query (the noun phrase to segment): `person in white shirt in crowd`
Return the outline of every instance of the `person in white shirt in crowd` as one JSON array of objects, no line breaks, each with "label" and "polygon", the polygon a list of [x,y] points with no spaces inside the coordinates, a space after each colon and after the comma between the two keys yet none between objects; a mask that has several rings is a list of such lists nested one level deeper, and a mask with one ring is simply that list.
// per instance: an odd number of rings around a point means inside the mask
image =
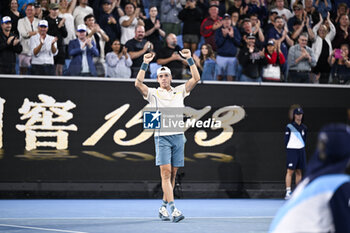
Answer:
[{"label": "person in white shirt in crowd", "polygon": [[31,73],[33,75],[55,75],[54,56],[58,54],[57,43],[57,37],[54,37],[47,34],[48,28],[48,22],[45,20],[40,20],[38,26],[38,33],[30,38],[30,49],[32,53],[32,58],[31,62],[32,66]]},{"label": "person in white shirt in crowd", "polygon": [[330,15],[328,12],[327,20],[330,30],[328,28],[325,24],[321,14],[320,15],[320,21],[313,28],[314,34],[316,35],[316,39],[312,45],[312,49],[314,53],[316,61],[316,65],[313,69],[313,72],[316,76],[314,82],[324,83],[328,83],[331,68],[328,62],[328,58],[332,51],[332,45],[331,41],[334,39],[336,32],[335,26],[332,23],[330,19]]},{"label": "person in white shirt in crowd", "polygon": [[276,8],[273,8],[272,10],[277,12],[279,16],[281,16],[284,20],[286,23],[289,19],[289,18],[293,17],[293,15],[290,10],[284,7],[284,0],[276,0],[276,4],[275,2]]},{"label": "person in white shirt in crowd", "polygon": [[107,73],[107,77],[126,78],[130,78],[131,76],[131,71],[132,61],[129,54],[127,52],[127,48],[122,46],[119,40],[116,40],[112,43],[112,47],[113,51],[108,53],[106,56]]},{"label": "person in white shirt in crowd", "polygon": [[28,4],[25,10],[26,16],[26,17],[19,19],[18,24],[18,29],[20,37],[20,42],[23,48],[21,54],[19,54],[19,59],[20,75],[24,75],[28,74],[28,69],[29,69],[31,65],[31,61],[30,38],[33,36],[37,34],[39,19],[35,18],[34,16],[34,12],[35,8],[33,4]]},{"label": "person in white shirt in crowd", "polygon": [[135,30],[138,25],[144,26],[144,24],[142,20],[138,18],[140,13],[140,8],[136,8],[134,4],[128,2],[125,6],[125,13],[127,14],[119,18],[119,22],[121,27],[121,42],[124,46],[128,40],[130,40],[135,37]]},{"label": "person in white shirt in crowd", "polygon": [[77,0],[70,0],[72,1],[66,0],[60,0],[59,3],[60,6],[59,11],[59,17],[64,18],[65,20],[65,25],[68,35],[64,38],[63,42],[65,47],[66,47],[65,52],[66,50],[66,60],[69,60],[68,51],[68,45],[70,41],[75,39],[76,37],[74,22],[73,12],[76,6]]},{"label": "person in white shirt in crowd", "polygon": [[79,5],[74,9],[73,14],[75,26],[77,28],[78,25],[83,24],[84,24],[84,17],[89,14],[93,14],[93,9],[89,6],[88,5],[88,0],[79,0]]}]

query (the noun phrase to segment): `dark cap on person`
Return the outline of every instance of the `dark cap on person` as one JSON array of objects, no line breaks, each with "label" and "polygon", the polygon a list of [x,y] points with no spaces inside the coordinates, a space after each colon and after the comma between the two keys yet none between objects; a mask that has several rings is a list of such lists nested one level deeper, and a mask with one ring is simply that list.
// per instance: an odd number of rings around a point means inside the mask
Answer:
[{"label": "dark cap on person", "polygon": [[35,2],[34,5],[35,8],[41,8],[41,6],[39,2]]},{"label": "dark cap on person", "polygon": [[298,115],[304,114],[303,109],[299,107],[299,108],[294,109],[293,114],[294,116],[295,114]]},{"label": "dark cap on person", "polygon": [[214,7],[219,8],[219,6],[215,4],[211,5],[210,4],[209,8]]},{"label": "dark cap on person", "polygon": [[223,17],[223,19],[227,18],[231,18],[229,14],[227,13],[225,13]]},{"label": "dark cap on person", "polygon": [[103,0],[102,3],[103,4],[112,4],[110,0]]},{"label": "dark cap on person", "polygon": [[52,3],[49,5],[49,9],[59,9],[59,4],[55,3]]},{"label": "dark cap on person", "polygon": [[269,40],[267,43],[267,45],[274,45],[274,41],[273,40]]},{"label": "dark cap on person", "polygon": [[247,39],[256,39],[255,35],[252,33],[250,33],[247,37]]},{"label": "dark cap on person", "polygon": [[298,9],[299,10],[303,9],[303,5],[298,3],[299,4],[295,4],[293,7],[293,10]]}]

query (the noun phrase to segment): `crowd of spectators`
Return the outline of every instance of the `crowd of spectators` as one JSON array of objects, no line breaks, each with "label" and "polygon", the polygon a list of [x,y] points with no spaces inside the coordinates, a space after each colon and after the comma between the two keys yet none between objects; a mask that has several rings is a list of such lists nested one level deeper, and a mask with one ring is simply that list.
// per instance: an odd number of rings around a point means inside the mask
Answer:
[{"label": "crowd of spectators", "polygon": [[262,82],[329,83],[350,84],[350,63],[349,59],[350,31],[349,11],[350,5],[349,0],[166,0],[3,0],[0,6],[1,27],[0,36],[0,74],[75,76],[122,78],[134,78],[140,68],[144,54],[150,52],[156,55],[145,78],[154,78],[156,68],[163,65],[167,66],[172,70],[174,79],[186,79],[189,75],[188,65],[178,52],[183,48],[190,49],[199,68],[203,80],[216,80]]}]

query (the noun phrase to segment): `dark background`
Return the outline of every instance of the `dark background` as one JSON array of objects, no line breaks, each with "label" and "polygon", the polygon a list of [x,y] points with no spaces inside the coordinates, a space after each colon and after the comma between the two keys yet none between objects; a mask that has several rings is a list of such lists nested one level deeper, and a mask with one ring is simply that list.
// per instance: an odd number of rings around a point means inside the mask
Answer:
[{"label": "dark background", "polygon": [[[113,134],[119,129],[124,129],[127,133],[125,140],[130,140],[142,132],[142,124],[126,129],[125,124],[147,104],[135,88],[133,81],[85,80],[36,79],[32,78],[15,79],[9,78],[0,78],[0,97],[6,100],[3,118],[3,148],[0,153],[0,197],[25,195],[31,197],[41,194],[45,196],[57,194],[71,197],[74,192],[83,192],[86,197],[98,190],[98,197],[105,197],[112,193],[114,197],[154,197],[159,185],[159,169],[154,166],[154,147],[153,136],[145,142],[134,146],[120,146],[113,141]],[[198,146],[194,141],[194,134],[198,131],[193,129],[186,132],[187,143],[185,149],[186,165],[181,171],[179,193],[184,197],[237,197],[252,196],[250,190],[272,190],[278,193],[283,187],[285,168],[284,130],[288,121],[288,109],[293,104],[301,104],[305,113],[304,123],[309,127],[306,146],[308,159],[313,154],[317,133],[324,124],[332,122],[346,122],[350,96],[349,88],[302,86],[221,84],[199,84],[185,100],[185,105],[199,110],[209,105],[213,109],[201,119],[210,118],[214,111],[225,106],[238,105],[245,109],[247,117],[232,126],[234,133],[231,139],[220,145],[209,147]],[[55,98],[57,102],[65,102],[70,99],[77,107],[69,111],[74,115],[71,120],[60,125],[76,124],[78,131],[68,131],[69,148],[65,151],[55,151],[51,148],[40,148],[29,152],[25,151],[25,133],[16,129],[16,124],[25,124],[18,112],[25,98],[39,103],[38,94],[45,94]],[[125,104],[131,104],[126,112],[99,141],[95,146],[82,146],[83,142],[105,123],[104,116]],[[210,153],[228,154],[229,162],[217,161],[215,155]],[[216,137],[223,130],[207,130],[209,139]],[[145,159],[133,154],[137,152],[149,154]],[[195,157],[194,153],[203,153],[202,158]],[[155,88],[156,83],[151,82],[146,84]]]}]

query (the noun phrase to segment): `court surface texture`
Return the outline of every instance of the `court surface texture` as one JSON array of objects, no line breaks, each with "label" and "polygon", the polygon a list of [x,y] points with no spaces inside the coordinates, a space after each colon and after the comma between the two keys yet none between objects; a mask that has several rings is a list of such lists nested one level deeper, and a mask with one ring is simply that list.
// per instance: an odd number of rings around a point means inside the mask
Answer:
[{"label": "court surface texture", "polygon": [[140,232],[151,233],[163,233],[167,232],[188,233],[194,232],[203,233],[219,233],[223,232],[240,233],[257,233],[268,232],[269,226],[273,217],[277,211],[283,204],[285,200],[255,199],[181,199],[175,201],[176,207],[184,213],[185,219],[178,223],[174,223],[170,221],[161,221],[158,217],[158,209],[161,204],[161,200],[147,199],[111,199],[77,200],[65,199],[55,200],[51,199],[39,200],[0,200],[0,233],[44,233],[55,232],[78,233],[136,233]]}]

